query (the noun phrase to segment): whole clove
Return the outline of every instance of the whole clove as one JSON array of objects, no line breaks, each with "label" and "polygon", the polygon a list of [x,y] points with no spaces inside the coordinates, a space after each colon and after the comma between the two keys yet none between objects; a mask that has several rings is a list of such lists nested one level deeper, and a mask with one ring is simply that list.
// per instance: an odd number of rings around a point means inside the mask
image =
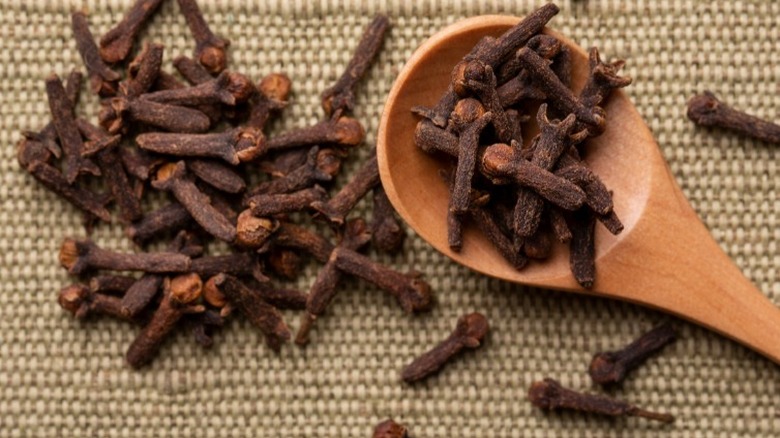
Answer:
[{"label": "whole clove", "polygon": [[[336,261],[337,256],[334,250],[325,264],[319,272],[309,292],[306,305],[306,313],[302,316],[300,326],[295,338],[295,343],[299,345],[305,345],[309,343],[308,335],[316,319],[323,314],[337,293],[337,288],[341,278],[341,271],[337,268]],[[343,248],[353,251],[358,250],[370,241],[371,236],[366,224],[362,219],[356,219],[348,222],[341,240],[336,248]]]},{"label": "whole clove", "polygon": [[361,123],[354,119],[347,117],[341,117],[335,120],[327,120],[306,128],[299,128],[276,136],[268,141],[267,145],[268,151],[275,151],[305,146],[309,146],[326,144],[337,145],[343,147],[353,147],[359,145],[365,139],[365,131]]},{"label": "whole clove", "polygon": [[288,76],[282,73],[272,73],[263,77],[256,87],[256,91],[249,98],[248,103],[250,107],[247,125],[262,130],[266,125],[271,115],[280,111],[286,106],[291,91],[292,83]]},{"label": "whole clove", "polygon": [[184,77],[186,81],[193,85],[198,85],[213,80],[213,76],[203,66],[193,59],[186,56],[179,56],[174,59],[173,64],[177,71]]},{"label": "whole clove", "polygon": [[90,287],[82,284],[75,284],[66,287],[61,290],[58,297],[58,302],[61,307],[72,314],[78,319],[83,319],[92,314],[109,316],[117,319],[133,321],[121,312],[121,298],[92,291]]},{"label": "whole clove", "polygon": [[185,19],[196,42],[196,46],[194,52],[194,56],[209,72],[214,74],[222,72],[226,68],[227,58],[225,51],[230,44],[229,40],[220,37],[214,34],[208,26],[195,0],[178,0],[178,2],[181,12]]},{"label": "whole clove", "polygon": [[452,334],[446,339],[431,350],[417,358],[403,369],[402,378],[406,383],[412,383],[422,380],[438,371],[456,355],[465,349],[474,349],[480,346],[489,330],[489,325],[485,316],[479,313],[471,313],[460,317]]},{"label": "whole clove", "polygon": [[235,277],[224,274],[219,274],[208,280],[211,285],[223,293],[230,303],[245,316],[248,320],[265,334],[267,344],[272,350],[279,352],[282,344],[290,340],[291,334],[278,310],[269,304],[256,293]]},{"label": "whole clove", "polygon": [[128,67],[128,78],[119,84],[120,91],[123,96],[130,99],[137,98],[150,90],[155,83],[161,70],[164,47],[160,44],[153,44],[147,43],[137,57],[132,61]]},{"label": "whole clove", "polygon": [[622,383],[628,373],[636,368],[650,357],[677,339],[677,332],[670,324],[666,323],[660,325],[645,333],[625,347],[619,350],[596,353],[591,361],[588,372],[594,382],[602,385]]},{"label": "whole clove", "polygon": [[194,303],[202,291],[202,280],[196,275],[187,274],[173,279],[166,278],[164,285],[164,292],[162,301],[149,322],[129,347],[126,356],[126,360],[131,367],[138,368],[150,362],[157,353],[163,342],[179,321],[185,314],[201,313],[205,311],[205,306]]},{"label": "whole clove", "polygon": [[307,154],[305,163],[283,176],[261,183],[247,194],[250,197],[263,194],[284,194],[293,192],[310,187],[317,183],[331,181],[340,169],[340,158],[330,149],[325,149],[321,150],[316,146],[310,149]]},{"label": "whole clove", "polygon": [[309,208],[310,206],[316,208],[326,198],[327,194],[325,190],[317,184],[313,187],[286,194],[259,195],[249,198],[246,203],[254,216],[261,217],[268,217],[280,214],[291,213]]},{"label": "whole clove", "polygon": [[170,163],[160,168],[157,172],[155,179],[152,183],[153,187],[162,190],[171,191],[179,202],[190,214],[194,220],[208,232],[219,239],[230,243],[236,238],[236,230],[234,225],[230,223],[226,217],[211,205],[211,200],[199,190],[187,174],[184,162]]},{"label": "whole clove", "polygon": [[251,277],[260,282],[268,281],[268,278],[264,275],[261,264],[256,256],[249,253],[233,253],[233,254],[214,256],[206,256],[194,258],[189,271],[197,273],[204,278],[209,278],[222,273],[238,277]]},{"label": "whole clove", "polygon": [[699,125],[709,127],[716,127],[734,131],[740,134],[772,144],[780,144],[780,125],[756,117],[735,109],[719,100],[711,91],[705,91],[704,93],[689,99],[687,115],[690,120]]},{"label": "whole clove", "polygon": [[328,118],[337,118],[353,110],[355,103],[354,89],[359,81],[365,75],[373,60],[377,55],[384,39],[385,34],[390,26],[389,19],[383,15],[377,15],[366,29],[350,61],[341,77],[333,86],[322,93],[322,106]]},{"label": "whole clove", "polygon": [[377,250],[391,254],[397,253],[402,249],[406,236],[406,234],[389,200],[385,191],[381,186],[376,186],[373,192],[373,216],[370,224],[372,243]]},{"label": "whole clove", "polygon": [[100,125],[111,134],[126,133],[134,122],[177,133],[196,133],[203,132],[209,129],[211,123],[208,117],[199,110],[185,107],[158,103],[143,99],[127,99],[120,96],[103,103],[99,118]]},{"label": "whole clove", "polygon": [[334,247],[327,239],[303,227],[287,222],[282,222],[274,237],[274,244],[282,247],[305,251],[312,255],[316,260],[322,263],[327,263]]},{"label": "whole clove", "polygon": [[380,183],[379,177],[378,164],[375,151],[372,151],[371,156],[367,162],[357,171],[352,180],[341,189],[337,194],[326,201],[320,200],[311,203],[311,207],[317,211],[317,213],[333,224],[340,225],[344,223],[347,214],[352,210],[359,200],[363,198],[369,191]]},{"label": "whole clove", "polygon": [[374,429],[373,438],[408,438],[407,428],[391,419],[388,419],[378,424]]},{"label": "whole clove", "polygon": [[191,261],[188,256],[174,253],[141,253],[135,254],[115,252],[101,248],[89,240],[79,240],[68,238],[63,241],[59,255],[60,264],[72,274],[80,274],[91,269],[101,269],[121,271],[138,271],[159,273],[178,272],[184,272],[190,269]]},{"label": "whole clove", "polygon": [[199,134],[165,133],[158,132],[142,134],[136,137],[136,143],[143,149],[158,153],[182,157],[219,158],[234,166],[241,162],[251,160],[264,153],[266,146],[265,138],[261,131],[253,128],[236,128],[219,133]]},{"label": "whole clove", "polygon": [[136,278],[131,276],[111,275],[99,275],[91,278],[89,281],[89,288],[92,293],[101,293],[124,294],[137,280]]},{"label": "whole clove", "polygon": [[187,168],[198,178],[215,188],[227,193],[240,193],[246,188],[246,184],[243,178],[230,167],[218,162],[212,160],[198,159],[194,159],[187,162]]},{"label": "whole clove", "polygon": [[121,22],[108,32],[101,37],[100,42],[100,56],[106,63],[111,64],[117,63],[127,58],[135,42],[136,37],[145,24],[152,16],[162,2],[162,0],[137,0],[126,14]]},{"label": "whole clove", "polygon": [[100,175],[100,171],[95,164],[82,157],[83,142],[78,129],[71,102],[59,77],[53,74],[46,78],[46,89],[52,121],[61,145],[64,157],[63,173],[68,183],[72,184],[80,173],[89,173],[93,175]]},{"label": "whole clove", "polygon": [[192,217],[186,209],[179,203],[172,203],[146,214],[141,220],[129,225],[126,229],[126,233],[137,245],[142,245],[153,238],[172,230],[183,228],[192,221]]},{"label": "whole clove", "polygon": [[114,96],[117,92],[121,75],[109,67],[104,63],[97,45],[90,30],[86,14],[82,12],[74,12],[71,17],[72,19],[72,29],[77,48],[86,68],[90,83],[90,87],[92,91],[102,97],[107,97]]},{"label": "whole clove", "polygon": [[224,71],[217,77],[193,87],[158,91],[142,95],[141,99],[164,104],[182,106],[191,106],[221,104],[233,106],[244,101],[248,100],[254,90],[254,86],[248,78],[242,74]]},{"label": "whole clove", "polygon": [[534,382],[529,390],[529,400],[536,406],[545,410],[553,410],[566,409],[607,416],[615,417],[636,416],[666,423],[674,422],[674,417],[669,414],[652,412],[642,409],[627,402],[600,395],[580,393],[563,387],[560,383],[547,377],[543,381]]},{"label": "whole clove", "polygon": [[331,255],[337,268],[343,272],[363,279],[373,284],[394,296],[404,311],[410,313],[429,310],[433,303],[433,299],[430,287],[422,278],[420,274],[415,272],[404,274],[379,264],[367,257],[348,248],[338,247],[333,250]]}]

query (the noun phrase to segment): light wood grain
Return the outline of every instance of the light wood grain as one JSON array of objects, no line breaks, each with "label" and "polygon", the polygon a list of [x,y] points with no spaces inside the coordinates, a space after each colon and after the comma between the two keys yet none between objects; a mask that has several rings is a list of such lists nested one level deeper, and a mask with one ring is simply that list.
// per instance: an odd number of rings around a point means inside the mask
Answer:
[{"label": "light wood grain", "polygon": [[[614,192],[615,210],[625,225],[624,232],[614,237],[597,224],[597,275],[594,290],[583,290],[575,281],[569,271],[567,247],[557,246],[550,261],[532,264],[522,271],[514,270],[476,229],[465,230],[463,250],[456,254],[448,248],[446,233],[446,215],[449,193],[438,173],[443,164],[415,147],[414,130],[418,119],[409,110],[416,105],[434,105],[447,87],[451,69],[484,35],[497,36],[518,22],[519,18],[503,16],[482,16],[461,21],[442,30],[418,48],[398,76],[386,103],[377,140],[377,151],[382,182],[393,205],[408,224],[435,248],[459,263],[484,274],[512,282],[624,300],[669,312],[730,337],[780,364],[780,312],[740,271],[713,239],[688,202],[674,180],[655,140],[639,114],[623,91],[615,93],[607,106],[608,120],[606,133],[589,142],[585,160]],[[587,53],[572,42],[549,29],[572,49],[574,62],[573,87],[581,88],[587,76]]]}]

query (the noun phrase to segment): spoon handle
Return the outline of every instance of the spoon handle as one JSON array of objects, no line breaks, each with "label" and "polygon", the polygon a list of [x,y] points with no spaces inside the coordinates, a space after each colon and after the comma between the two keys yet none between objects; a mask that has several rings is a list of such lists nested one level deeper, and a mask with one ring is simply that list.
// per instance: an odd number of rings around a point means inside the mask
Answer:
[{"label": "spoon handle", "polygon": [[780,364],[780,310],[742,274],[740,270],[720,248],[684,197],[671,176],[655,182],[667,190],[657,190],[652,194],[639,221],[620,244],[598,261],[597,294],[614,297],[667,311],[717,332],[741,343]]}]

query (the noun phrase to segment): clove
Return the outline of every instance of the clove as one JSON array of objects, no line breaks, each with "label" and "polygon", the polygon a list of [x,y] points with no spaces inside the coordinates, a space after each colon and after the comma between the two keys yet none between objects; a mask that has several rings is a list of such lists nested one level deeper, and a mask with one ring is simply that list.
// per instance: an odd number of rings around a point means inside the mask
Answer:
[{"label": "clove", "polygon": [[402,379],[407,383],[413,383],[424,379],[437,372],[456,355],[465,349],[474,349],[480,346],[489,330],[489,325],[485,316],[479,313],[472,313],[459,317],[454,332],[446,339],[431,350],[420,356],[405,367],[402,373]]},{"label": "clove", "polygon": [[122,271],[139,271],[156,273],[179,272],[184,272],[190,269],[191,261],[188,256],[174,253],[140,253],[136,254],[124,253],[119,253],[100,248],[90,240],[79,240],[67,238],[62,243],[59,255],[60,264],[67,269],[69,273],[77,275],[91,269],[102,269]]},{"label": "clove", "polygon": [[422,279],[420,273],[412,273],[404,274],[377,263],[365,256],[349,249],[341,247],[336,247],[331,255],[337,268],[344,273],[362,278],[394,296],[404,311],[410,313],[429,310],[433,302],[430,286]]},{"label": "clove", "polygon": [[148,22],[153,14],[162,2],[162,0],[136,0],[131,9],[127,12],[122,21],[109,31],[103,35],[100,41],[100,56],[107,63],[112,64],[117,63],[126,59],[134,44],[135,39],[146,22]]},{"label": "clove", "polygon": [[589,413],[614,417],[633,416],[645,418],[670,424],[674,419],[673,415],[647,411],[624,401],[615,399],[600,395],[580,393],[563,387],[559,382],[549,378],[533,383],[528,394],[531,403],[542,409],[547,410],[569,409]]},{"label": "clove", "polygon": [[99,49],[90,30],[86,14],[82,12],[74,12],[71,17],[72,19],[72,29],[77,48],[87,70],[92,91],[102,97],[109,97],[116,95],[118,83],[121,79],[121,75],[107,66],[101,58]]},{"label": "clove", "polygon": [[709,127],[717,127],[732,130],[740,134],[772,144],[780,144],[780,125],[756,117],[735,109],[719,100],[712,92],[707,91],[690,99],[687,114],[688,118],[698,125]]},{"label": "clove", "polygon": [[164,340],[184,315],[204,312],[206,307],[194,303],[200,296],[203,287],[201,279],[196,275],[186,274],[172,279],[166,278],[164,282],[164,292],[162,300],[147,326],[143,329],[130,346],[126,354],[126,359],[129,365],[134,368],[139,368],[152,360],[157,353]]},{"label": "clove", "polygon": [[[326,264],[321,268],[309,292],[306,307],[306,313],[302,316],[300,326],[295,338],[295,343],[299,345],[305,345],[309,343],[308,335],[316,319],[324,313],[336,294],[341,277],[341,272],[336,265],[337,254],[333,250]],[[355,219],[347,222],[340,242],[337,247],[355,251],[366,245],[372,237],[365,222],[361,219]]]},{"label": "clove", "polygon": [[197,273],[204,278],[210,278],[222,273],[238,277],[251,277],[262,283],[269,280],[264,274],[260,263],[256,256],[250,253],[233,253],[233,254],[214,256],[204,256],[193,259],[190,271]]},{"label": "clove", "polygon": [[278,221],[265,217],[260,217],[254,216],[251,209],[248,209],[239,214],[237,221],[237,231],[235,243],[238,247],[257,249],[263,247],[279,226]]},{"label": "clove", "polygon": [[491,178],[494,184],[500,184],[505,183],[506,179],[510,179],[517,184],[531,189],[550,202],[566,210],[576,210],[585,202],[586,196],[582,189],[572,183],[522,159],[514,159],[512,148],[504,144],[496,144],[487,148],[482,156],[481,167],[482,173]]},{"label": "clove", "polygon": [[305,251],[312,255],[318,261],[322,263],[327,263],[334,247],[327,239],[300,226],[287,222],[282,222],[279,229],[274,236],[274,244],[282,247],[287,248]]},{"label": "clove", "polygon": [[142,99],[128,99],[120,97],[104,102],[99,115],[99,124],[111,134],[123,133],[129,130],[130,124],[134,122],[177,133],[194,133],[203,132],[209,129],[211,123],[208,117],[199,110],[180,106],[162,104]]},{"label": "clove", "polygon": [[126,233],[137,245],[142,245],[153,238],[171,230],[180,229],[190,223],[192,217],[186,209],[179,203],[171,203],[149,213],[144,216],[141,220],[129,225],[126,229]]},{"label": "clove", "polygon": [[68,97],[61,81],[57,75],[53,74],[46,78],[46,89],[52,121],[61,145],[64,157],[63,174],[68,183],[72,184],[81,173],[89,173],[93,175],[100,175],[100,170],[95,164],[81,156],[83,142],[78,129],[71,101]]},{"label": "clove", "polygon": [[242,74],[224,71],[217,77],[196,86],[177,89],[158,91],[142,95],[141,99],[164,104],[182,106],[191,106],[221,104],[232,106],[247,101],[254,90],[254,86],[248,78]]},{"label": "clove", "polygon": [[589,76],[587,81],[579,96],[580,102],[585,106],[591,108],[603,105],[614,89],[623,88],[631,84],[632,78],[618,76],[618,73],[624,65],[626,61],[620,60],[610,63],[604,63],[602,62],[597,48],[593,47],[589,53]]},{"label": "clove", "polygon": [[164,47],[160,44],[146,43],[142,51],[128,66],[128,78],[119,84],[120,94],[129,99],[133,99],[138,97],[150,90],[155,83],[160,72],[162,63]]},{"label": "clove", "polygon": [[337,194],[326,201],[322,200],[316,201],[311,203],[311,207],[317,211],[318,215],[325,218],[331,223],[335,225],[340,225],[344,223],[347,214],[352,210],[359,200],[363,198],[369,190],[380,184],[378,165],[377,159],[375,151],[372,151],[370,157],[354,175],[351,181],[342,188]]},{"label": "clove", "polygon": [[281,111],[287,104],[292,85],[289,77],[282,73],[271,73],[263,78],[257,85],[255,91],[250,97],[248,101],[249,105],[249,113],[247,125],[262,130],[272,114]]},{"label": "clove", "polygon": [[347,117],[341,117],[336,120],[330,120],[324,121],[306,128],[299,128],[276,136],[268,140],[267,147],[269,151],[276,151],[305,146],[328,144],[336,145],[344,147],[353,147],[362,143],[365,137],[365,131],[361,123],[354,119]]},{"label": "clove", "polygon": [[305,163],[283,176],[260,184],[248,193],[248,197],[264,194],[281,194],[290,193],[310,187],[316,183],[321,182],[330,182],[340,169],[340,165],[341,159],[336,155],[332,149],[325,149],[321,150],[316,146],[311,148],[308,152]]},{"label": "clove", "polygon": [[279,352],[282,344],[288,341],[292,337],[279,311],[264,300],[256,293],[235,277],[224,274],[218,274],[207,282],[213,287],[221,291],[231,304],[243,314],[249,321],[263,332],[266,337],[266,343],[272,350]]},{"label": "clove", "polygon": [[108,275],[97,275],[99,276],[92,277],[89,282],[89,288],[92,293],[104,293],[123,294],[138,280],[134,277],[130,276]]},{"label": "clove", "polygon": [[346,113],[351,113],[355,104],[354,90],[357,84],[365,74],[381,47],[386,33],[390,25],[388,17],[380,14],[376,16],[366,29],[355,51],[353,56],[339,80],[331,87],[322,93],[322,107],[327,117],[337,119]]},{"label": "clove", "polygon": [[406,234],[396,215],[395,211],[389,200],[385,191],[380,184],[373,191],[373,217],[370,225],[371,231],[372,244],[377,250],[391,254],[397,253],[402,249],[406,236]]},{"label": "clove", "polygon": [[210,73],[214,74],[222,72],[226,68],[227,60],[225,50],[230,44],[229,40],[220,37],[216,35],[211,31],[202,14],[202,13],[195,0],[177,0],[181,11],[184,16],[196,43],[196,47],[194,51],[194,56]]},{"label": "clove", "polygon": [[588,372],[594,382],[603,385],[618,383],[622,383],[628,373],[637,367],[651,356],[659,351],[677,339],[677,332],[670,324],[666,323],[658,326],[647,332],[631,343],[620,350],[603,352],[595,354],[590,364]]},{"label": "clove", "polygon": [[118,319],[132,321],[132,319],[123,314],[121,311],[120,303],[121,299],[117,297],[95,292],[85,285],[81,284],[74,284],[61,289],[58,298],[58,304],[64,309],[72,314],[78,319],[84,319],[91,314],[103,315],[113,317]]},{"label": "clove", "polygon": [[184,162],[180,162],[167,164],[158,170],[155,179],[152,183],[153,187],[160,190],[171,191],[182,206],[188,211],[195,221],[214,237],[227,242],[232,242],[236,236],[236,228],[225,216],[212,206],[210,199],[199,190],[187,173]]},{"label": "clove", "polygon": [[391,419],[388,419],[378,424],[374,429],[373,438],[408,438],[407,430],[406,427],[396,422]]},{"label": "clove", "polygon": [[219,133],[199,134],[165,133],[157,132],[142,134],[136,137],[136,143],[143,149],[168,155],[188,157],[219,158],[233,165],[237,165],[242,162],[251,160],[263,154],[266,148],[265,139],[261,131],[253,128],[236,128]]},{"label": "clove", "polygon": [[187,160],[187,168],[198,178],[215,188],[227,193],[239,193],[245,190],[246,184],[241,176],[230,167],[212,160],[198,159]]},{"label": "clove", "polygon": [[317,184],[313,187],[300,190],[289,194],[257,195],[248,199],[246,203],[254,216],[259,217],[268,217],[280,214],[291,213],[304,210],[310,207],[316,208],[315,205],[320,205],[327,196],[326,191]]},{"label": "clove", "polygon": [[570,244],[570,268],[577,282],[583,287],[587,289],[591,288],[595,280],[595,216],[590,212],[586,210],[582,210],[574,213],[570,218],[569,225],[572,236]]}]

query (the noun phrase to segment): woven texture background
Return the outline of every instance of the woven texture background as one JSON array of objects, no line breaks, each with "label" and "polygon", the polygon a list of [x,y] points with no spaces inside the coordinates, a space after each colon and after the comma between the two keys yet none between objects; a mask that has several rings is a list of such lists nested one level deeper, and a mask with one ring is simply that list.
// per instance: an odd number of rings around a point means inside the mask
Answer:
[{"label": "woven texture background", "polygon": [[[525,400],[530,382],[550,375],[573,387],[594,390],[585,371],[593,352],[622,344],[667,316],[626,304],[521,287],[482,277],[450,262],[412,234],[403,256],[378,258],[399,268],[422,270],[437,293],[438,303],[429,315],[406,317],[392,299],[358,281],[348,282],[326,316],[318,322],[312,344],[304,350],[288,345],[278,357],[267,350],[259,333],[238,318],[217,336],[215,348],[204,352],[183,331],[166,344],[152,366],[135,373],[124,364],[123,354],[139,329],[106,319],[77,323],[55,303],[58,289],[72,281],[58,265],[56,254],[63,236],[82,236],[81,215],[19,169],[13,151],[22,129],[40,129],[49,118],[42,79],[52,71],[64,74],[81,63],[71,37],[69,11],[87,8],[94,33],[100,35],[120,19],[130,1],[65,2],[0,0],[0,269],[0,436],[186,437],[199,436],[368,437],[376,423],[390,416],[408,425],[414,437],[563,436],[775,436],[780,434],[780,407],[777,403],[780,377],[777,366],[746,349],[697,327],[675,320],[683,338],[636,372],[616,394],[651,409],[673,412],[679,420],[669,427],[634,419],[613,421],[574,414],[544,415]],[[552,26],[585,46],[598,45],[606,56],[628,59],[626,71],[635,81],[627,90],[656,137],[686,195],[722,247],[761,290],[780,306],[780,172],[778,149],[729,134],[696,129],[684,116],[686,98],[708,87],[730,102],[769,119],[780,120],[780,1],[564,0]],[[214,31],[232,40],[230,66],[255,78],[272,71],[285,71],[294,81],[294,97],[276,131],[320,120],[319,93],[340,75],[366,23],[379,10],[390,14],[394,26],[382,54],[359,90],[356,116],[368,127],[368,143],[358,154],[365,157],[374,140],[385,97],[405,60],[429,35],[461,18],[486,13],[525,14],[539,1],[321,1],[227,1],[201,2]],[[486,313],[494,329],[483,349],[452,364],[443,374],[413,388],[399,383],[400,368],[450,332],[457,316],[472,310]],[[174,1],[167,1],[144,36],[167,44],[166,59],[192,52],[192,40]],[[98,227],[93,237],[102,246],[132,250],[119,225]],[[98,101],[84,92],[79,112],[94,118]],[[318,266],[311,265],[297,287],[308,289]],[[342,184],[360,161],[353,158],[337,185]],[[289,313],[286,320],[297,329],[297,315]]]}]

